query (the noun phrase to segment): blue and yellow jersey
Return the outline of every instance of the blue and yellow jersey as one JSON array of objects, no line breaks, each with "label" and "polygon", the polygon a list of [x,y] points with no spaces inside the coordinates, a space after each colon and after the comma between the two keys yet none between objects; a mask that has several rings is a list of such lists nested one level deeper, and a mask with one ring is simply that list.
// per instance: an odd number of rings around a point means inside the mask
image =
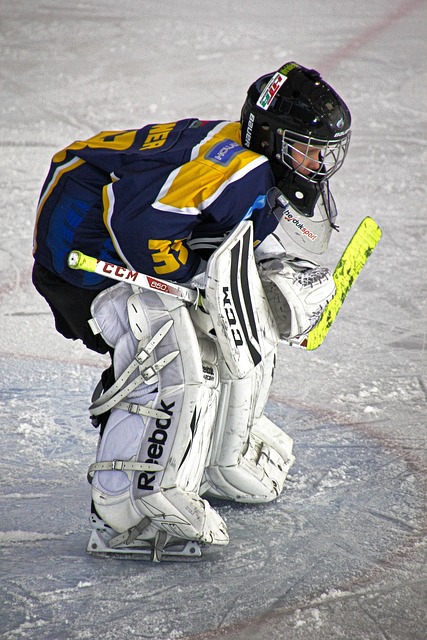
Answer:
[{"label": "blue and yellow jersey", "polygon": [[67,265],[68,252],[74,249],[97,258],[122,265],[146,274],[184,283],[196,273],[204,250],[212,251],[235,225],[246,217],[252,219],[254,226],[254,238],[256,245],[273,231],[277,223],[274,216],[268,216],[266,193],[275,183],[268,159],[241,146],[239,122],[186,120],[172,123],[152,124],[136,130],[105,131],[85,141],[77,141],[55,155],[40,196],[34,239],[34,256],[37,261],[70,283],[83,287],[101,289],[111,285],[111,281],[96,275],[70,269]]}]

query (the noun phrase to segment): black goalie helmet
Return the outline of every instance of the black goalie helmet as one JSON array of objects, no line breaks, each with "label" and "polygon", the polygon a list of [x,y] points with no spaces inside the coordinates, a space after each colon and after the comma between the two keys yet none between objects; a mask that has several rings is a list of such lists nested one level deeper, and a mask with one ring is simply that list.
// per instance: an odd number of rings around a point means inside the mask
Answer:
[{"label": "black goalie helmet", "polygon": [[350,137],[351,116],[348,108],[335,91],[323,80],[318,72],[301,66],[294,62],[288,62],[275,72],[263,76],[250,86],[241,114],[242,145],[269,158],[278,188],[298,212],[309,217],[315,216],[316,206],[320,205],[332,226],[336,216],[336,207],[329,189],[328,179],[342,166],[347,153]]}]

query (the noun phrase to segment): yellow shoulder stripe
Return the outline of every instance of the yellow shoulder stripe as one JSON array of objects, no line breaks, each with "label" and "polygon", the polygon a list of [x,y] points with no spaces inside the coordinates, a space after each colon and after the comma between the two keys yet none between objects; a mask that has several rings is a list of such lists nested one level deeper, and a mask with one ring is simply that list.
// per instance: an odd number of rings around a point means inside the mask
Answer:
[{"label": "yellow shoulder stripe", "polygon": [[219,196],[229,183],[239,179],[267,159],[241,146],[240,127],[239,122],[218,125],[202,142],[193,149],[191,160],[171,173],[161,190],[153,207],[169,211],[174,211],[189,215],[196,215],[210,204]]}]

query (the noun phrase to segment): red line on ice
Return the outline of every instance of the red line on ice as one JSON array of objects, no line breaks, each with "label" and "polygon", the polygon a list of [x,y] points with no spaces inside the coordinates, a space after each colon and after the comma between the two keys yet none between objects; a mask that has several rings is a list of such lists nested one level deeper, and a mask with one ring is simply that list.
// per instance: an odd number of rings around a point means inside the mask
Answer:
[{"label": "red line on ice", "polygon": [[398,8],[383,16],[375,23],[370,26],[334,51],[318,63],[318,67],[324,73],[337,66],[343,59],[352,57],[356,52],[382,32],[387,30],[396,22],[407,15],[415,9],[420,4],[425,0],[406,0]]}]

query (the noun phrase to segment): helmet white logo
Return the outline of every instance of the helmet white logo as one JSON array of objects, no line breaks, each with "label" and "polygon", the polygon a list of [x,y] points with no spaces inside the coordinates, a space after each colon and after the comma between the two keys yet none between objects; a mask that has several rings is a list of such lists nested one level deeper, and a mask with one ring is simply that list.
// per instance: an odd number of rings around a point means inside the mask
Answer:
[{"label": "helmet white logo", "polygon": [[280,72],[277,72],[271,79],[266,86],[260,96],[256,104],[263,109],[267,110],[276,94],[287,79],[287,76],[282,75]]}]

